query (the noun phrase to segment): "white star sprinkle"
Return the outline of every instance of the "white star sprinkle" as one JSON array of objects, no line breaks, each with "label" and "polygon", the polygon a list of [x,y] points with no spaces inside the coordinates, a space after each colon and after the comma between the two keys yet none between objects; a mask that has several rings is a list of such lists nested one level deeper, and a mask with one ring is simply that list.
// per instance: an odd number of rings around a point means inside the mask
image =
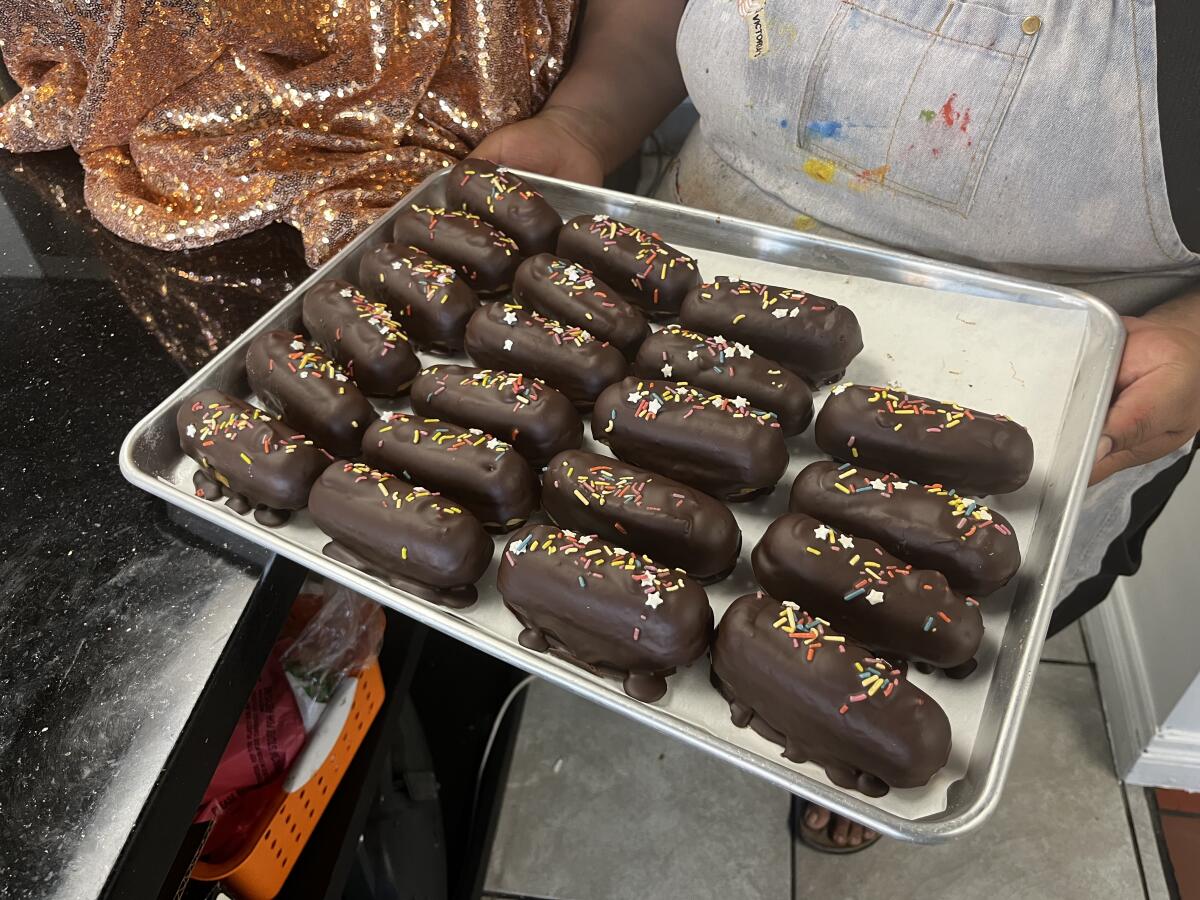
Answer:
[{"label": "white star sprinkle", "polygon": [[629,394],[627,398],[627,402],[638,402],[641,398],[637,391]]},{"label": "white star sprinkle", "polygon": [[495,450],[506,446],[503,442],[493,436],[485,445],[488,449]]},{"label": "white star sprinkle", "polygon": [[814,536],[819,540],[825,540],[830,536],[831,530],[825,525],[821,523],[814,531]]},{"label": "white star sprinkle", "polygon": [[892,483],[895,490],[906,490],[908,486],[908,483],[904,481],[894,481]]},{"label": "white star sprinkle", "polygon": [[698,358],[699,354],[696,350],[688,351],[687,358],[690,360],[694,360]]},{"label": "white star sprinkle", "polygon": [[649,592],[646,597],[645,605],[655,610],[663,601],[658,591]]},{"label": "white star sprinkle", "polygon": [[772,316],[776,318],[780,319],[788,317],[788,313],[786,310],[777,308],[772,312]]},{"label": "white star sprinkle", "polygon": [[658,411],[660,411],[662,407],[662,403],[656,398],[649,400],[648,409],[651,415],[656,415]]},{"label": "white star sprinkle", "polygon": [[869,592],[866,596],[867,601],[872,605],[876,605],[883,602],[885,598],[882,592],[876,589]]},{"label": "white star sprinkle", "polygon": [[522,543],[511,547],[510,552],[515,556],[523,555],[526,552],[527,548],[526,544]]},{"label": "white star sprinkle", "polygon": [[673,370],[672,366],[668,363],[663,365],[662,370],[661,370],[664,377],[670,378],[672,376]]},{"label": "white star sprinkle", "polygon": [[846,549],[851,549],[855,546],[853,540],[849,535],[843,534],[838,537],[838,541],[841,546]]},{"label": "white star sprinkle", "polygon": [[754,351],[744,343],[735,343],[734,347],[736,354],[746,358],[750,358],[754,355]]},{"label": "white star sprinkle", "polygon": [[886,490],[886,484],[880,478],[874,478],[869,483],[870,487],[878,491],[882,491]]},{"label": "white star sprinkle", "polygon": [[511,351],[513,344],[513,340],[505,340],[502,348],[506,351]]},{"label": "white star sprinkle", "polygon": [[748,406],[748,400],[740,395],[731,400],[732,405],[740,409],[744,408]]},{"label": "white star sprinkle", "polygon": [[188,437],[195,437],[197,432],[194,424],[188,424],[186,431]]},{"label": "white star sprinkle", "polygon": [[845,391],[850,386],[854,383],[849,382],[845,382],[834,386],[831,390],[831,395],[839,395]]},{"label": "white star sprinkle", "polygon": [[798,307],[793,307],[789,313],[789,317],[797,317],[800,313],[800,307],[796,306]]},{"label": "white star sprinkle", "polygon": [[517,322],[517,317],[512,311],[508,311],[503,318],[503,323],[510,325],[515,325]]},{"label": "white star sprinkle", "polygon": [[304,344],[298,340],[294,340],[290,345],[290,349],[298,351],[302,351],[304,348]]}]

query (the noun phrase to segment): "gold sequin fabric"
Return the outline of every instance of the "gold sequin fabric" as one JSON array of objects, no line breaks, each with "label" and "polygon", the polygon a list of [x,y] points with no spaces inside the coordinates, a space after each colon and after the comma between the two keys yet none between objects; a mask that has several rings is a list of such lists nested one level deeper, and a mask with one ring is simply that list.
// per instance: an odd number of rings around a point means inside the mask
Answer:
[{"label": "gold sequin fabric", "polygon": [[493,130],[537,112],[563,71],[579,0],[62,0],[0,0],[0,45],[7,70],[23,89],[0,109],[0,147],[23,153],[72,146],[84,162],[86,203],[98,221],[121,237],[162,250],[200,247],[250,232],[276,220],[289,222],[301,230],[309,264],[318,265],[433,170],[454,163]]}]

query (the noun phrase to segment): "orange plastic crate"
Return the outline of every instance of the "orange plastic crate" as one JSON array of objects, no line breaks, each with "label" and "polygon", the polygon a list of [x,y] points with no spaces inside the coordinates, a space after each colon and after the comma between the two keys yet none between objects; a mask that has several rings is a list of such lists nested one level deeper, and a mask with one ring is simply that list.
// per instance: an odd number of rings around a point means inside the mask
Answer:
[{"label": "orange plastic crate", "polygon": [[308,840],[382,704],[384,689],[378,660],[373,660],[357,677],[355,693],[347,718],[327,757],[314,774],[299,788],[288,793],[281,787],[277,802],[268,808],[244,849],[219,863],[198,862],[191,873],[192,878],[203,881],[221,881],[230,892],[242,900],[269,900],[277,895]]}]

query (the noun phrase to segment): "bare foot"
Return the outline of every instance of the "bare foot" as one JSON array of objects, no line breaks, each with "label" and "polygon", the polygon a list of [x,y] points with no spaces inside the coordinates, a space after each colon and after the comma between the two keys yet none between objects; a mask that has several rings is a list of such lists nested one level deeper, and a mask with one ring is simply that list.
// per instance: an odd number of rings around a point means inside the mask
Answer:
[{"label": "bare foot", "polygon": [[803,823],[813,831],[824,832],[829,842],[838,847],[856,848],[877,838],[878,834],[872,830],[850,820],[833,814],[828,810],[810,802],[807,806]]}]

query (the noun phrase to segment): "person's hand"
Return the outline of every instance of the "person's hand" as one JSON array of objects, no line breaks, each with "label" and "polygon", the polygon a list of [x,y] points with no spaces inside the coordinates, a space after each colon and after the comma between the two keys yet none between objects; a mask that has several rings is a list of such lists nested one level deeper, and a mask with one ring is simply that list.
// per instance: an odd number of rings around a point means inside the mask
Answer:
[{"label": "person's hand", "polygon": [[584,114],[564,106],[547,107],[532,117],[497,130],[482,141],[469,155],[513,168],[526,170],[549,176],[591,185],[601,185],[605,174],[604,161],[588,137],[589,124]]},{"label": "person's hand", "polygon": [[1123,469],[1153,461],[1173,451],[1192,439],[1200,428],[1200,333],[1172,322],[1157,320],[1152,315],[1142,318],[1124,317],[1127,339],[1116,382],[1114,398],[1103,429],[1090,482],[1094,484]]}]

